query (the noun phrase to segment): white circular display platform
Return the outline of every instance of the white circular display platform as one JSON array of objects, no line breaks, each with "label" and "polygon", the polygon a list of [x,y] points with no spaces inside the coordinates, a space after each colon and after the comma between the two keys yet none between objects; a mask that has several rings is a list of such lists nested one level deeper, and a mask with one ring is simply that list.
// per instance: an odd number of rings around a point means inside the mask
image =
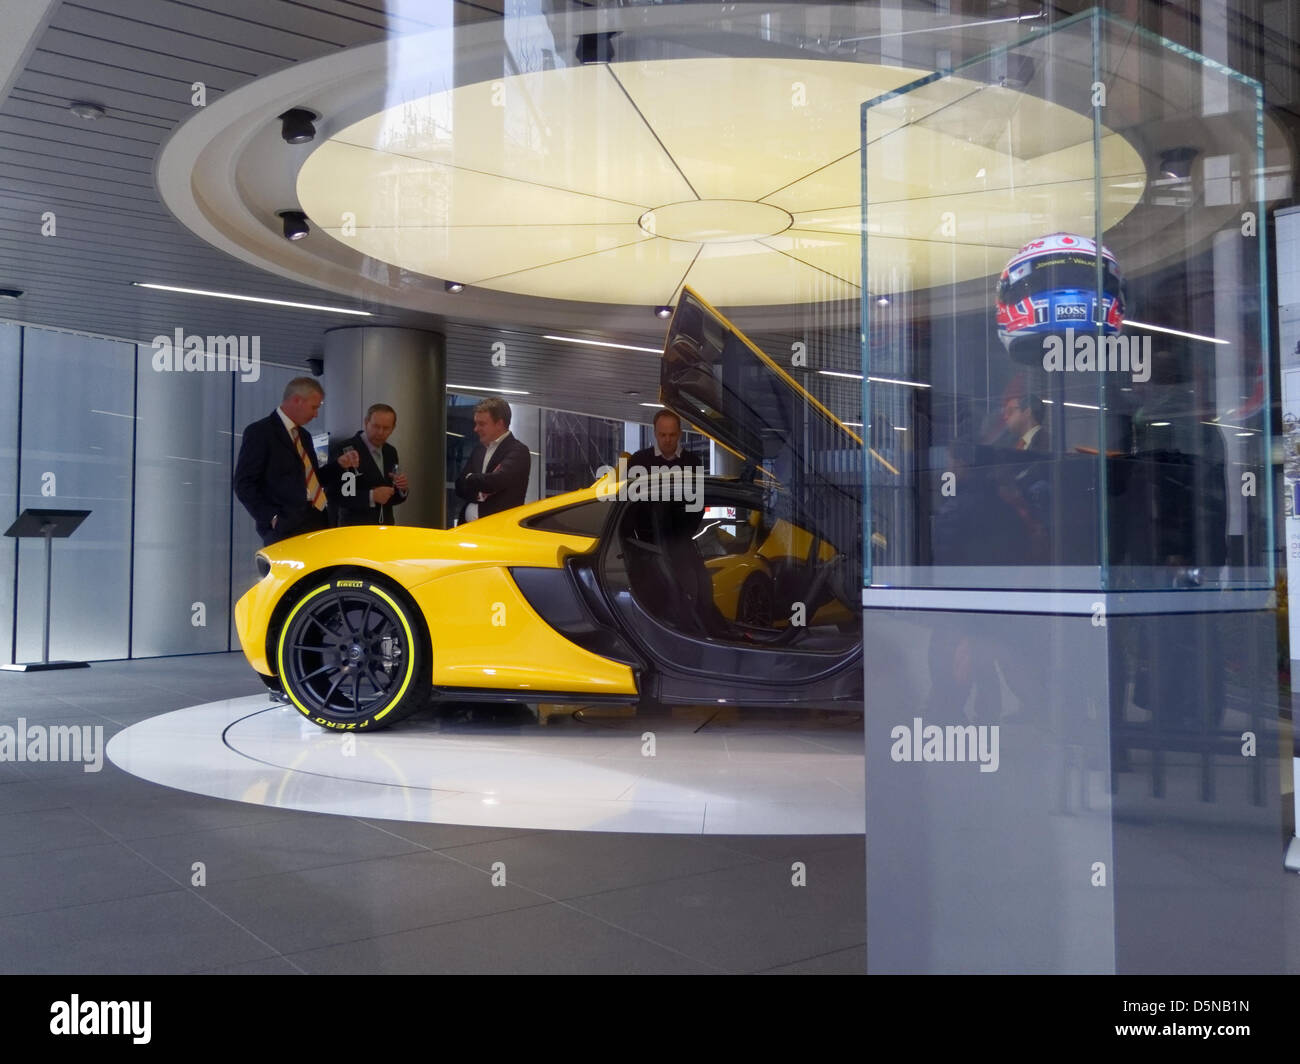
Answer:
[{"label": "white circular display platform", "polygon": [[864,832],[863,734],[860,714],[810,711],[748,711],[727,707],[679,710],[649,717],[593,709],[543,726],[523,707],[463,707],[462,714],[422,714],[387,730],[366,734],[324,732],[289,707],[254,696],[198,705],[142,721],[113,736],[106,751],[122,770],[159,784],[213,797],[305,811],[457,825],[643,833],[742,834],[843,834]]}]

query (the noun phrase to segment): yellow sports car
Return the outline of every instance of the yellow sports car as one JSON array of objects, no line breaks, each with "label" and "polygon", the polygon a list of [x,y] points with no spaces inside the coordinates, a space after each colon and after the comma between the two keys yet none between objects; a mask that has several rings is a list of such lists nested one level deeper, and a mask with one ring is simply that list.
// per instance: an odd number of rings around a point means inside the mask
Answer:
[{"label": "yellow sports car", "polygon": [[[737,478],[706,478],[685,498],[645,499],[617,469],[588,488],[516,508],[450,530],[355,526],[296,536],[258,552],[260,580],[236,605],[235,618],[244,654],[261,677],[315,724],[328,729],[371,730],[392,724],[433,701],[740,703],[766,706],[861,701],[861,636],[856,614],[861,585],[860,537],[860,441],[688,289],[670,326],[660,380],[664,402],[745,463]],[[767,580],[761,607],[740,608],[746,566],[761,567]],[[750,529],[745,549],[715,553],[723,537],[742,537]],[[816,455],[849,474],[828,474],[804,459]],[[762,403],[756,408],[754,385],[762,379]],[[791,438],[813,452],[793,451]]]}]

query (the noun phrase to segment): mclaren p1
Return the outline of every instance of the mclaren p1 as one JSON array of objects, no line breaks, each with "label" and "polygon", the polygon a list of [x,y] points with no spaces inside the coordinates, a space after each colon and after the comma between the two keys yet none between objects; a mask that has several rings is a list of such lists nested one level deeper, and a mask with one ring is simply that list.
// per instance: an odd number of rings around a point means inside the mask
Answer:
[{"label": "mclaren p1", "polygon": [[861,441],[696,294],[686,289],[670,324],[661,369],[661,397],[668,406],[735,457],[736,476],[704,478],[702,498],[647,500],[629,492],[615,469],[586,489],[542,500],[447,530],[377,526],[332,529],[287,539],[258,552],[259,582],[236,603],[236,624],[244,652],[253,668],[307,718],[327,730],[373,730],[396,722],[434,701],[737,703],[758,706],[860,703],[862,690],[860,623]]}]

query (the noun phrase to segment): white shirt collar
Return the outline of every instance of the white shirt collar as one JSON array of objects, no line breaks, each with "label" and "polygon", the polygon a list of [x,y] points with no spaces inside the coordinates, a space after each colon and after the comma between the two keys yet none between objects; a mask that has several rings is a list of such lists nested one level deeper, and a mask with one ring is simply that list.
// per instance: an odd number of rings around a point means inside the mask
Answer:
[{"label": "white shirt collar", "polygon": [[276,411],[289,434],[292,439],[294,435],[294,429],[297,427],[290,417],[285,413],[281,407],[277,406]]},{"label": "white shirt collar", "polygon": [[663,458],[669,461],[677,460],[682,454],[680,443],[675,453],[671,456],[663,454],[657,442],[654,446],[654,453],[656,457]]}]

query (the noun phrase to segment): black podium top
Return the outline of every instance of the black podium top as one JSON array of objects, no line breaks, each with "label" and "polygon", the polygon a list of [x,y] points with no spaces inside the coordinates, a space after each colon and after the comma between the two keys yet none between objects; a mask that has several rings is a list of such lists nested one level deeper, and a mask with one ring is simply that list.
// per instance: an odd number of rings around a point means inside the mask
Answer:
[{"label": "black podium top", "polygon": [[43,537],[48,534],[53,538],[68,538],[92,511],[86,510],[29,508],[24,510],[4,534],[7,537],[20,538]]}]

